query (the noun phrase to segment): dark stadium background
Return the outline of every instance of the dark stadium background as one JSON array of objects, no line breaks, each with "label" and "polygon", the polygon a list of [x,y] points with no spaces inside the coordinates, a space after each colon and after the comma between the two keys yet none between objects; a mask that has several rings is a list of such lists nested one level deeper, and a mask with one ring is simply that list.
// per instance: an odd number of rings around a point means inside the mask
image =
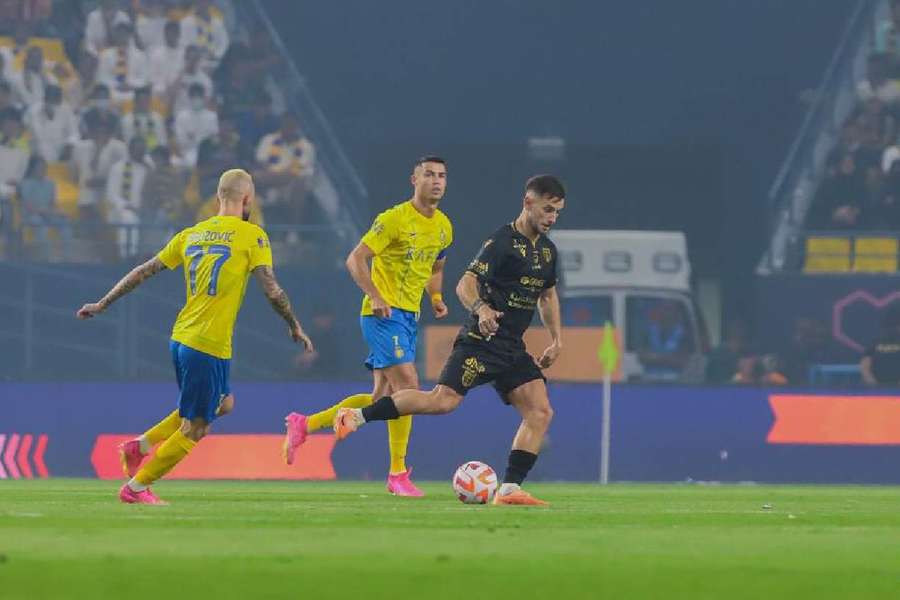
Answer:
[{"label": "dark stadium background", "polygon": [[522,0],[435,2],[346,0],[306,5],[265,0],[267,9],[368,187],[371,214],[405,197],[410,160],[423,152],[445,153],[451,164],[450,186],[445,207],[458,227],[451,272],[457,271],[487,233],[515,213],[522,181],[534,168],[553,169],[554,164],[523,164],[528,136],[559,135],[567,141],[569,162],[564,170],[572,201],[560,226],[667,228],[687,231],[696,273],[724,278],[727,312],[748,316],[746,301],[751,272],[765,242],[765,195],[807,109],[802,93],[817,86],[854,4],[850,2],[808,0],[599,2]]}]

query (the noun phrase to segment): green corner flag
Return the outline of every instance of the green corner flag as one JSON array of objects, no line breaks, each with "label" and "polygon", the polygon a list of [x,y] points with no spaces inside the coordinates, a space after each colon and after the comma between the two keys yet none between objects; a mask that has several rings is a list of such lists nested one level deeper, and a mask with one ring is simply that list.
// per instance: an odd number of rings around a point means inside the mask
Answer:
[{"label": "green corner flag", "polygon": [[615,331],[611,323],[608,321],[604,323],[603,332],[603,337],[600,345],[598,349],[598,358],[603,368],[605,373],[613,374],[619,360],[619,351],[615,336]]}]

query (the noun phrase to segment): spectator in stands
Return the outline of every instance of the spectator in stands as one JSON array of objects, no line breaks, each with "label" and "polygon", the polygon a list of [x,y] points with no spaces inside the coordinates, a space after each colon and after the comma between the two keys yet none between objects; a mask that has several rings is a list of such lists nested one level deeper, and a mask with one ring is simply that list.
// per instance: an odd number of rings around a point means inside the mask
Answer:
[{"label": "spectator in stands", "polygon": [[53,75],[45,73],[44,67],[43,52],[39,47],[34,46],[27,49],[23,71],[12,79],[20,103],[27,107],[38,105],[42,103],[46,86],[59,84],[57,80]]},{"label": "spectator in stands", "polygon": [[198,147],[204,140],[218,133],[218,118],[216,113],[207,107],[208,101],[204,87],[200,84],[193,84],[189,91],[189,107],[181,111],[176,115],[175,124],[175,133],[178,146],[182,156],[186,163],[192,166],[196,165]]},{"label": "spectator in stands", "polygon": [[135,20],[135,32],[140,46],[149,54],[152,50],[164,45],[164,29],[167,22],[166,8],[162,0],[141,0]]},{"label": "spectator in stands", "polygon": [[895,79],[900,73],[897,68],[900,67],[900,0],[892,0],[890,4],[890,18],[879,23],[876,29],[874,44],[874,51],[890,58],[892,75]]},{"label": "spectator in stands", "polygon": [[[265,195],[266,210],[275,210],[279,222],[290,224],[301,224],[305,213],[307,192],[311,189],[315,168],[315,149],[311,142],[301,134],[296,117],[288,112],[282,116],[280,129],[262,138],[256,152],[256,158],[259,168],[254,177],[258,185]],[[289,236],[288,242],[296,242],[296,234]]]},{"label": "spectator in stands", "polygon": [[0,144],[5,147],[18,149],[26,153],[29,158],[32,151],[32,144],[31,137],[25,127],[21,112],[15,109],[8,109],[0,118],[2,118],[2,129],[0,129]]},{"label": "spectator in stands", "polygon": [[648,312],[644,330],[639,340],[638,357],[644,369],[643,379],[650,381],[675,381],[680,377],[690,358],[691,349],[688,344],[688,335],[680,306],[673,300],[659,300]]},{"label": "spectator in stands", "polygon": [[164,120],[161,114],[153,110],[151,105],[152,95],[150,86],[145,86],[136,90],[133,111],[122,118],[122,131],[124,139],[130,139],[138,135],[144,139],[147,149],[152,150],[158,145],[167,145],[167,134]]},{"label": "spectator in stands", "polygon": [[[102,222],[102,206],[107,187],[107,180],[111,167],[125,158],[128,152],[124,142],[114,137],[115,125],[109,114],[98,111],[91,111],[86,116],[87,136],[73,148],[71,165],[74,176],[79,183],[79,193],[78,204],[80,221],[89,224]],[[94,233],[94,230],[86,229],[85,233]]]},{"label": "spectator in stands", "polygon": [[219,119],[219,130],[217,135],[209,137],[201,143],[198,149],[197,164],[197,170],[200,198],[204,200],[215,194],[218,186],[218,180],[222,172],[236,165],[247,164],[252,160],[252,155],[242,154],[242,144],[233,119],[229,114]]},{"label": "spectator in stands", "polygon": [[0,51],[0,81],[8,82],[12,77],[12,73],[9,68],[9,64],[7,62],[6,55]]},{"label": "spectator in stands", "polygon": [[101,0],[100,6],[88,14],[85,31],[84,41],[86,49],[93,55],[97,55],[112,43],[110,39],[115,23],[123,21],[130,21],[127,13],[120,9],[120,0]]},{"label": "spectator in stands", "polygon": [[[150,77],[155,95],[172,99],[176,91],[174,87],[185,67],[185,48],[180,39],[180,23],[174,20],[166,22],[164,29],[164,43],[149,51]],[[210,91],[213,86],[210,82]]]},{"label": "spectator in stands", "polygon": [[894,107],[900,100],[900,84],[895,80],[888,78],[890,74],[890,61],[884,54],[874,54],[869,57],[867,64],[867,78],[857,84],[857,95],[859,100],[864,102],[875,96],[888,106]]},{"label": "spectator in stands", "polygon": [[15,102],[14,95],[11,85],[7,81],[2,81],[0,84],[0,113],[1,113],[9,109],[13,109],[17,110],[21,107]]},{"label": "spectator in stands", "polygon": [[732,381],[738,384],[761,385],[767,386],[788,384],[788,378],[781,372],[782,368],[778,357],[773,354],[767,354],[759,357],[753,356],[744,357],[739,360],[737,372]]},{"label": "spectator in stands", "polygon": [[250,65],[252,72],[266,74],[270,72],[281,64],[282,58],[273,45],[272,38],[268,31],[263,26],[255,26],[250,29],[249,34],[249,41],[246,54],[244,58]]},{"label": "spectator in stands", "polygon": [[900,161],[891,162],[890,170],[886,177],[883,188],[871,207],[867,212],[866,219],[867,228],[871,230],[900,230]]},{"label": "spectator in stands", "polygon": [[[261,90],[256,96],[256,102],[242,110],[235,110],[234,115],[235,122],[242,146],[250,148],[254,152],[263,136],[279,128],[279,121],[271,109],[272,102],[271,97],[265,90]],[[226,100],[225,105],[232,109],[234,105]]]},{"label": "spectator in stands", "polygon": [[[187,184],[187,178],[185,172],[173,166],[169,150],[166,146],[157,146],[151,153],[151,159],[152,167],[145,180],[141,216],[141,221],[154,225],[194,222],[185,209],[184,197]],[[158,229],[156,233],[162,233]]]},{"label": "spectator in stands", "polygon": [[120,257],[125,258],[137,254],[140,238],[140,231],[137,226],[141,223],[144,184],[149,170],[146,160],[146,147],[143,138],[137,136],[129,141],[127,157],[113,165],[110,169],[107,181],[106,192],[108,210],[107,221],[119,227],[117,233]]},{"label": "spectator in stands", "polygon": [[32,137],[35,152],[47,161],[52,162],[67,160],[73,144],[77,142],[79,138],[78,122],[71,107],[63,101],[61,88],[51,85],[46,88],[43,103],[30,107],[26,114],[25,120]]},{"label": "spectator in stands", "polygon": [[783,356],[783,372],[792,384],[807,384],[810,380],[810,367],[816,364],[828,363],[834,353],[830,343],[830,334],[826,325],[818,320],[810,318],[798,318],[794,323],[792,336],[789,347]]},{"label": "spectator in stands", "polygon": [[808,221],[810,227],[820,229],[845,229],[857,227],[862,222],[861,213],[865,203],[866,191],[862,175],[857,168],[856,161],[851,153],[838,157],[830,157],[827,174],[820,186],[813,203]]},{"label": "spectator in stands", "polygon": [[71,246],[72,230],[70,219],[57,207],[56,185],[47,175],[47,162],[39,156],[35,155],[30,160],[26,176],[20,184],[19,193],[23,224],[31,228],[35,241],[45,246],[49,243],[49,228],[55,229],[61,238],[63,255],[67,255]]},{"label": "spectator in stands", "polygon": [[17,187],[24,177],[27,171],[28,163],[31,152],[29,140],[24,132],[24,128],[19,111],[13,108],[7,108],[0,116],[0,200],[4,201],[5,208],[9,208],[9,203],[16,193]]},{"label": "spectator in stands", "polygon": [[22,22],[17,25],[14,32],[13,41],[12,45],[0,47],[0,53],[3,57],[7,78],[12,79],[14,75],[21,71],[22,66],[19,62],[19,57],[24,63],[24,56],[30,46],[31,38],[31,27],[26,23]]},{"label": "spectator in stands", "polygon": [[134,43],[130,21],[126,19],[117,19],[113,30],[112,45],[99,53],[96,80],[109,88],[114,102],[120,103],[133,99],[133,90],[148,84],[149,69],[146,54]]},{"label": "spectator in stands", "polygon": [[203,69],[210,74],[219,63],[229,46],[229,37],[222,13],[219,9],[212,6],[211,0],[196,0],[194,7],[181,21],[181,36],[185,44],[198,46],[202,52]]},{"label": "spectator in stands", "polygon": [[884,103],[876,97],[872,97],[861,104],[860,108],[857,113],[856,119],[865,137],[869,131],[875,140],[874,147],[875,153],[880,155],[881,149],[896,142],[897,136],[896,116],[891,111],[887,110]]},{"label": "spectator in stands", "polygon": [[738,372],[738,364],[741,359],[753,355],[750,350],[746,326],[743,321],[733,321],[728,324],[722,343],[710,353],[706,367],[705,379],[707,383],[730,383]]},{"label": "spectator in stands", "polygon": [[201,52],[197,46],[186,46],[184,56],[184,68],[170,89],[171,96],[170,101],[172,108],[172,113],[176,115],[183,110],[189,108],[189,91],[192,85],[201,85],[207,98],[213,98],[213,83],[209,75],[200,68]]},{"label": "spectator in stands", "polygon": [[116,108],[112,101],[110,88],[101,82],[93,86],[89,97],[82,111],[85,113],[92,109],[105,113],[116,114]]},{"label": "spectator in stands", "polygon": [[882,324],[882,329],[878,337],[866,351],[860,361],[860,370],[863,383],[870,386],[900,386],[900,308],[892,307],[886,314]]}]

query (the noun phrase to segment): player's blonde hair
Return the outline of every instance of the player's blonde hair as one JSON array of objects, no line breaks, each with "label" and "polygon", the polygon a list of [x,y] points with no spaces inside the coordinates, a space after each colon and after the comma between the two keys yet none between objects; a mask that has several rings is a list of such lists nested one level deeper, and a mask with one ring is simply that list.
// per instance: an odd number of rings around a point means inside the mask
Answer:
[{"label": "player's blonde hair", "polygon": [[221,202],[231,202],[241,200],[248,191],[252,190],[253,182],[251,175],[245,170],[236,168],[225,171],[220,177],[217,190],[217,196]]}]

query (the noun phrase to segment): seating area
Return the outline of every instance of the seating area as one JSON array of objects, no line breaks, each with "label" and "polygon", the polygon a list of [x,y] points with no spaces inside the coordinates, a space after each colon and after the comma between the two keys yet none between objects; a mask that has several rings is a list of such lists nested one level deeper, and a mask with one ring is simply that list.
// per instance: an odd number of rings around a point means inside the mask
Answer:
[{"label": "seating area", "polygon": [[220,172],[236,166],[250,171],[257,183],[257,206],[250,219],[265,225],[267,218],[278,225],[271,230],[273,243],[285,246],[284,257],[315,257],[318,242],[309,231],[327,223],[315,193],[319,175],[316,147],[307,137],[270,73],[283,59],[265,28],[237,20],[231,0],[105,0],[79,2],[45,0],[12,4],[0,26],[0,259],[70,262],[106,262],[133,259],[153,253],[175,230],[215,213],[215,188]]}]

